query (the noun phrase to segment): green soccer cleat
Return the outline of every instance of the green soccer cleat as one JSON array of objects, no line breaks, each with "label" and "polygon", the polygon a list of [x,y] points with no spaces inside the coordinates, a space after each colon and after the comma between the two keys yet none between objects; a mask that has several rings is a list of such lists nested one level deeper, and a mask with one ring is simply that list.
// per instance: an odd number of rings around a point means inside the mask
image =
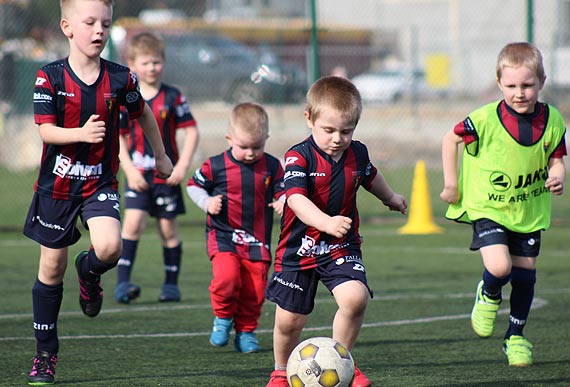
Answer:
[{"label": "green soccer cleat", "polygon": [[507,357],[510,366],[514,366],[523,367],[529,366],[533,364],[532,350],[533,346],[528,340],[521,336],[513,335],[509,339],[505,339],[503,343],[503,351]]},{"label": "green soccer cleat", "polygon": [[471,324],[474,331],[479,337],[486,338],[490,337],[493,333],[495,327],[495,323],[501,300],[496,300],[490,299],[484,295],[482,291],[483,285],[483,281],[480,281],[477,288],[476,296],[474,305],[471,316]]}]

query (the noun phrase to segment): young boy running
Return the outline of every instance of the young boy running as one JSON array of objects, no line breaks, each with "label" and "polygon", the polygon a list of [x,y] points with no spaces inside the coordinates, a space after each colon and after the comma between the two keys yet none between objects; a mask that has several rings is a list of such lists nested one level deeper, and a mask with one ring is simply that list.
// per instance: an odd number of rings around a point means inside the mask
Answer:
[{"label": "young boy running", "polygon": [[[502,287],[511,282],[509,325],[503,338],[503,350],[511,366],[530,366],[533,362],[532,345],[523,334],[533,299],[536,279],[536,263],[541,243],[541,231],[549,228],[551,212],[551,195],[562,195],[565,177],[563,158],[567,153],[564,141],[565,127],[562,117],[555,107],[537,101],[546,79],[541,54],[532,44],[522,42],[507,44],[499,54],[496,69],[496,81],[504,99],[486,105],[474,111],[444,136],[442,150],[444,188],[440,196],[449,206],[446,217],[461,222],[472,223],[473,237],[470,249],[480,251],[484,266],[482,278],[477,287],[471,322],[475,334],[486,339],[494,333],[496,317],[502,298]],[[464,146],[459,179],[457,175],[458,147],[462,142]]]},{"label": "young boy running", "polygon": [[[372,293],[368,285],[362,254],[356,195],[361,185],[391,209],[405,213],[407,205],[404,197],[393,192],[382,175],[371,162],[365,145],[352,139],[361,114],[362,106],[360,94],[354,85],[344,77],[329,76],[319,79],[307,93],[306,122],[311,131],[311,136],[290,149],[285,156],[285,188],[286,198],[273,276],[269,279],[265,298],[277,304],[273,337],[275,365],[267,387],[287,387],[286,365],[292,350],[300,341],[301,333],[313,308],[318,282],[322,282],[332,294],[338,306],[332,325],[332,337],[352,351],[364,319],[368,298]],[[357,366],[352,387],[368,387],[372,384]]]},{"label": "young boy running", "polygon": [[75,259],[80,288],[79,302],[84,314],[93,318],[100,312],[102,301],[101,275],[115,266],[121,253],[121,243],[118,186],[116,176],[119,166],[119,106],[126,106],[132,119],[138,119],[154,151],[159,177],[166,178],[172,173],[172,164],[165,152],[155,120],[139,92],[137,78],[128,68],[102,59],[100,55],[108,39],[112,20],[113,1],[109,0],[61,0],[61,28],[69,43],[69,56],[45,66],[38,71],[35,83],[34,100],[35,121],[44,144],[39,174],[23,233],[40,244],[39,272],[32,290],[34,329],[37,351],[28,383],[32,385],[53,385],[59,344],[57,329],[57,322],[63,295],[63,280],[68,262],[68,248],[81,238],[76,223],[79,216],[90,233],[91,245],[89,251],[79,253]]},{"label": "young boy running", "polygon": [[[179,237],[176,217],[185,213],[185,207],[180,183],[185,180],[198,140],[198,130],[185,98],[177,88],[161,83],[165,55],[163,41],[156,35],[145,31],[131,38],[127,47],[128,67],[137,75],[142,95],[151,109],[160,129],[167,154],[174,164],[173,172],[169,178],[161,179],[155,176],[155,159],[148,142],[145,138],[141,127],[136,120],[127,120],[127,127],[121,128],[120,147],[121,166],[127,178],[124,199],[125,212],[122,224],[123,252],[117,266],[118,277],[115,292],[115,300],[120,303],[128,303],[140,295],[140,287],[130,282],[131,273],[135,260],[139,241],[145,230],[149,215],[157,219],[157,228],[162,246],[165,277],[158,300],[162,302],[179,301],[181,296],[178,284],[178,278],[182,255],[182,245]],[[182,151],[178,150],[176,134],[179,130],[185,133]]]},{"label": "young boy running", "polygon": [[254,103],[243,103],[233,107],[230,117],[229,127],[226,136],[230,149],[205,161],[188,182],[187,191],[194,202],[207,213],[206,234],[207,252],[212,264],[213,277],[209,287],[214,318],[210,341],[213,346],[227,346],[231,329],[235,326],[236,333],[234,344],[236,351],[247,353],[259,351],[259,346],[255,332],[261,312],[268,273],[272,258],[270,249],[274,210],[281,216],[283,207],[283,169],[278,159],[264,152],[265,143],[268,137],[268,117],[264,107]]}]

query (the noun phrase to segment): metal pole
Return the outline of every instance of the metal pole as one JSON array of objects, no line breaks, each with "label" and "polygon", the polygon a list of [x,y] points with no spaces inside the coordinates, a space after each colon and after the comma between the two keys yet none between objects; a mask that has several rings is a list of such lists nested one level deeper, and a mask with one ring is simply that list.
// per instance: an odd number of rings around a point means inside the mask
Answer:
[{"label": "metal pole", "polygon": [[527,40],[529,43],[533,43],[533,25],[534,21],[533,16],[533,0],[527,0]]},{"label": "metal pole", "polygon": [[310,0],[311,10],[310,8],[311,16],[311,44],[312,80],[313,82],[317,80],[320,76],[320,72],[319,55],[318,30],[317,26],[316,5],[316,0]]}]

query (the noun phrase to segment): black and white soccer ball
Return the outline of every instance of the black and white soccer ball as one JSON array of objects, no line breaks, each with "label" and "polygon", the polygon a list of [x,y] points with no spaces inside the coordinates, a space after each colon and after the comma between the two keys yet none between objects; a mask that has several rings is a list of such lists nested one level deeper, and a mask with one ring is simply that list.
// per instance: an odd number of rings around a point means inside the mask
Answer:
[{"label": "black and white soccer ball", "polygon": [[347,348],[333,339],[326,337],[314,337],[303,341],[294,348],[288,360],[286,371],[289,384],[292,387],[350,387],[354,377],[354,363],[351,354]]}]

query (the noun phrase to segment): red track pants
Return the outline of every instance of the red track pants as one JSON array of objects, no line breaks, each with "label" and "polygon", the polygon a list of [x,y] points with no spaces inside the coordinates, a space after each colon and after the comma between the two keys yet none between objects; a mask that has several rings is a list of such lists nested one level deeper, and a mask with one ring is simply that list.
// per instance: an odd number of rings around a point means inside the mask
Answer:
[{"label": "red track pants", "polygon": [[220,318],[233,318],[237,332],[253,332],[257,327],[262,308],[270,263],[261,261],[252,261],[248,259],[244,259],[233,253],[221,252],[214,255],[211,260],[213,277],[209,287],[211,302],[214,315]]}]

